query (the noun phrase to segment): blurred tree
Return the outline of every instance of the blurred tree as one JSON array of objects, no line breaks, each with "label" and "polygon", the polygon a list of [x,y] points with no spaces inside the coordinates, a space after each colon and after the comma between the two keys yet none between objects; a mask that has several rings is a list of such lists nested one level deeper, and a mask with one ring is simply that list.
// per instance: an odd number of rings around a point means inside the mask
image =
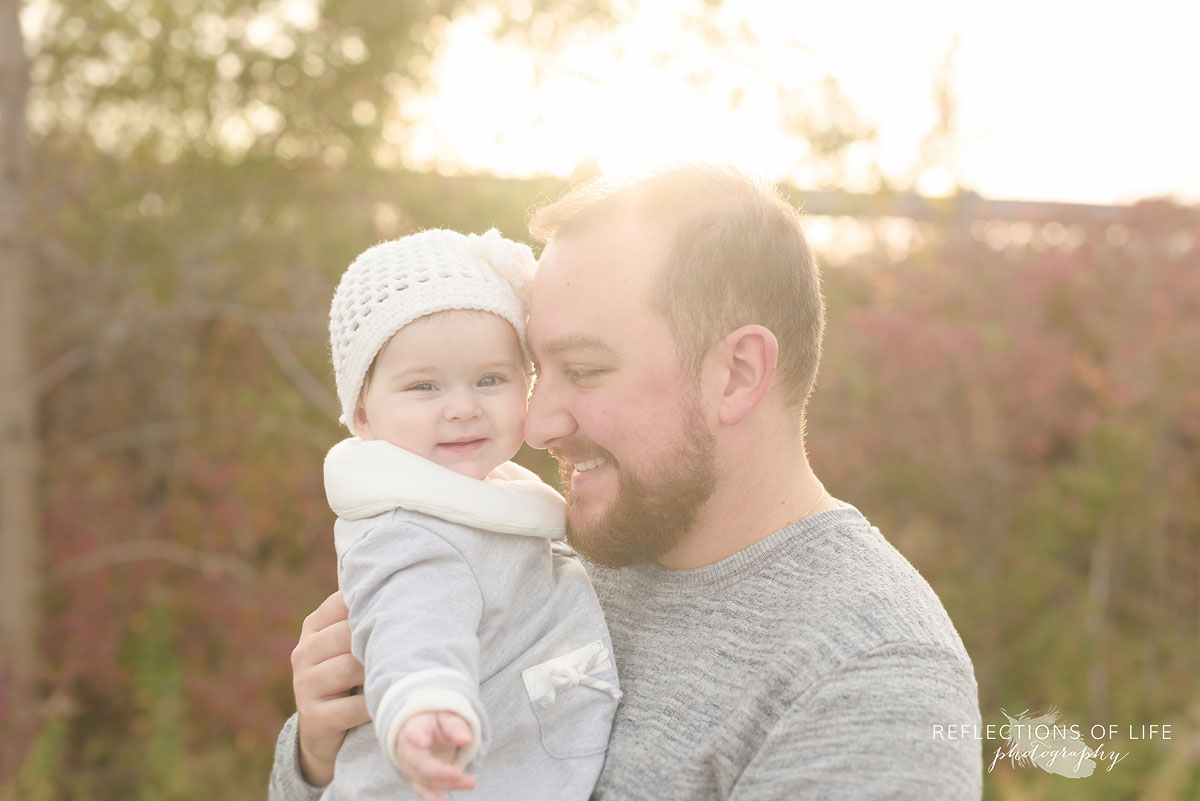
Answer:
[{"label": "blurred tree", "polygon": [[0,657],[0,714],[10,735],[0,740],[0,777],[14,763],[16,744],[36,717],[37,696],[34,691],[39,613],[40,547],[34,480],[39,460],[34,424],[34,394],[27,312],[31,301],[28,278],[30,266],[27,232],[28,212],[29,155],[25,116],[28,70],[21,34],[17,0],[0,0],[0,639],[5,645]]},{"label": "blurred tree", "polygon": [[[103,152],[126,155],[143,146],[161,160],[173,161],[188,152],[235,161],[245,157],[273,156],[289,163],[319,158],[332,167],[371,159],[400,142],[403,132],[398,109],[430,80],[431,58],[452,18],[482,5],[478,0],[419,0],[385,4],[372,0],[265,0],[256,4],[230,0],[119,0],[81,5],[54,0],[42,0],[28,10],[35,87],[29,110],[34,132],[44,138],[90,139]],[[524,15],[541,15],[557,21],[560,28],[608,16],[608,2],[564,3],[544,0],[500,2],[501,13],[520,6]],[[530,44],[543,45],[556,26],[519,33]]]}]

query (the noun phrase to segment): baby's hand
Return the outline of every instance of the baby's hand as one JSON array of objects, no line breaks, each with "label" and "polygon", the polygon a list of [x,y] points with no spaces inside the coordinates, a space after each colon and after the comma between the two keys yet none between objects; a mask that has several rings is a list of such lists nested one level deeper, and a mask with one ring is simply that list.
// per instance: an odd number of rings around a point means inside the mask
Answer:
[{"label": "baby's hand", "polygon": [[460,716],[452,712],[440,711],[418,713],[403,724],[396,742],[396,761],[402,776],[422,801],[449,801],[447,797],[437,794],[438,790],[467,790],[475,788],[475,779],[453,763],[458,750],[472,744],[472,734],[469,724]]}]

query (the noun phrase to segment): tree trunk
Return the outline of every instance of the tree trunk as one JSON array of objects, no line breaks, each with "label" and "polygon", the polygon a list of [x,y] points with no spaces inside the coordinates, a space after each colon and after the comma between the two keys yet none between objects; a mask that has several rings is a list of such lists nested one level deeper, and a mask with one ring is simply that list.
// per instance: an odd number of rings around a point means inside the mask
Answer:
[{"label": "tree trunk", "polygon": [[38,660],[39,601],[41,569],[35,482],[38,460],[34,420],[34,392],[27,311],[30,304],[30,249],[28,239],[29,165],[30,155],[26,125],[28,68],[19,21],[19,0],[0,0],[0,644],[0,718],[4,719],[5,736],[0,739],[0,777],[11,776],[37,721],[36,671]]}]

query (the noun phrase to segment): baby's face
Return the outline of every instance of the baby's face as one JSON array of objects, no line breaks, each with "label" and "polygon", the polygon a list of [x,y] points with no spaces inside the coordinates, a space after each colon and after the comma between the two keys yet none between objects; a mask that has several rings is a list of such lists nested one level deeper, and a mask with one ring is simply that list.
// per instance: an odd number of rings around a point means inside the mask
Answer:
[{"label": "baby's face", "polygon": [[361,439],[386,441],[464,475],[480,479],[513,456],[521,445],[528,392],[528,379],[516,332],[510,323],[493,313],[465,310],[438,312],[410,323],[393,336],[377,356],[374,373],[355,411],[355,428]]}]

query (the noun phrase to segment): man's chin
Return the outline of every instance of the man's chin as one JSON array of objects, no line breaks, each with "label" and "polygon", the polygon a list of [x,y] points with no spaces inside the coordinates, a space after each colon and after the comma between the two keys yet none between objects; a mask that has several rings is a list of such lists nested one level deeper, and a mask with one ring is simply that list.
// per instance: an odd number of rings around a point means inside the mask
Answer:
[{"label": "man's chin", "polygon": [[595,525],[581,525],[568,522],[566,538],[571,548],[588,562],[606,567],[624,567],[644,560],[631,555],[620,540],[612,536],[612,529],[605,527],[602,523]]},{"label": "man's chin", "polygon": [[587,561],[605,567],[616,568],[652,562],[675,546],[681,527],[670,525],[641,524],[655,517],[643,506],[626,502],[620,496],[607,506],[593,510],[568,505],[566,535],[568,544]]},{"label": "man's chin", "polygon": [[593,555],[604,550],[604,542],[610,529],[607,526],[607,516],[602,509],[591,509],[572,498],[567,504],[566,535],[568,543],[575,551],[590,561],[597,561]]}]

